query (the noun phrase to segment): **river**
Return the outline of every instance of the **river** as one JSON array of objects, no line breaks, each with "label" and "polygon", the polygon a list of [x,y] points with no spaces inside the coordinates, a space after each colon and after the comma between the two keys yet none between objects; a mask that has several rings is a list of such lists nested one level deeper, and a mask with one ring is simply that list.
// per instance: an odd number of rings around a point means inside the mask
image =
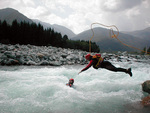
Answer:
[{"label": "river", "polygon": [[[141,83],[145,81],[150,79],[150,64],[146,63],[138,62],[113,62],[114,66],[127,68],[132,67],[133,77],[130,77],[128,74],[119,72],[112,72],[104,69],[100,69],[96,70],[92,68],[78,75],[78,73],[81,69],[85,67],[85,65],[71,65],[55,67],[47,66],[0,66],[0,113],[148,113],[150,109],[146,107],[143,107],[140,103],[141,99],[147,94],[142,91]],[[74,78],[75,81],[73,89],[65,85],[70,78]]]}]

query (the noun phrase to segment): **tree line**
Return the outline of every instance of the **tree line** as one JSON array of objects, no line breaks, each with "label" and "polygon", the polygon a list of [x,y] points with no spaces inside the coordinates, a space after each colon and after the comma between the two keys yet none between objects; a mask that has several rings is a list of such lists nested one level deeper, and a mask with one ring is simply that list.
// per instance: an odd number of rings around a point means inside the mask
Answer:
[{"label": "tree line", "polygon": [[149,55],[150,53],[150,47],[148,48],[144,47],[143,51],[145,51],[141,53],[144,54],[145,54],[147,51]]},{"label": "tree line", "polygon": [[[50,28],[44,29],[42,25],[41,24],[31,23],[31,24],[27,22],[23,21],[25,22],[18,23],[17,20],[14,20],[12,23],[12,25],[7,24],[7,22],[5,21],[1,22],[0,20],[0,43],[7,44],[18,44],[25,45],[29,44],[39,46],[49,46],[60,47],[65,48],[78,49],[85,51],[89,51],[89,43],[88,41],[84,41],[76,40],[78,41],[68,39],[68,36],[66,35],[62,36],[60,33],[56,32],[52,29]],[[92,48],[92,52],[100,52],[98,45],[94,42],[91,43]]]}]

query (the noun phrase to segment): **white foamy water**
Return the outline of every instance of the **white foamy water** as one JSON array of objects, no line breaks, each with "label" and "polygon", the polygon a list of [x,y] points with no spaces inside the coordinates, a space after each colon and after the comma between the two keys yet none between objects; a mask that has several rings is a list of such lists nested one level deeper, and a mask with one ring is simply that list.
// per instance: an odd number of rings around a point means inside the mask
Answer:
[{"label": "white foamy water", "polygon": [[[81,69],[85,67],[84,65],[64,66],[58,67],[42,66],[38,67],[28,66],[14,66],[10,67],[6,66],[0,67],[0,113],[144,113],[148,113],[150,109],[144,107],[140,105],[141,98],[144,97],[144,92],[143,94],[141,85],[145,80],[150,80],[150,69],[149,71],[150,64],[146,63],[141,63],[135,62],[131,63],[125,62],[124,63],[120,62],[114,62],[113,64],[118,67],[122,67],[127,68],[132,67],[133,77],[131,77],[127,74],[119,72],[115,73],[104,69],[100,69],[96,70],[92,68],[78,75],[78,73]],[[70,78],[74,78],[75,82],[74,84],[74,88],[71,88],[65,85]]]}]

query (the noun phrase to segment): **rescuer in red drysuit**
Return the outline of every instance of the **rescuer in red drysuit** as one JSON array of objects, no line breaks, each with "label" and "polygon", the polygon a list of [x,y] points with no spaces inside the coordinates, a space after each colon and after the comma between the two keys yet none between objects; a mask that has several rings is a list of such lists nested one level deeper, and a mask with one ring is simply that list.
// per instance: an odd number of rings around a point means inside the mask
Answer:
[{"label": "rescuer in red drysuit", "polygon": [[100,68],[104,68],[111,71],[118,72],[124,72],[130,75],[131,78],[132,76],[131,68],[127,69],[122,68],[118,68],[113,65],[108,61],[105,61],[101,56],[101,54],[96,54],[92,56],[93,55],[88,54],[84,57],[89,61],[90,61],[88,65],[79,72],[80,73],[88,69],[92,66],[94,66],[92,67],[96,69]]}]

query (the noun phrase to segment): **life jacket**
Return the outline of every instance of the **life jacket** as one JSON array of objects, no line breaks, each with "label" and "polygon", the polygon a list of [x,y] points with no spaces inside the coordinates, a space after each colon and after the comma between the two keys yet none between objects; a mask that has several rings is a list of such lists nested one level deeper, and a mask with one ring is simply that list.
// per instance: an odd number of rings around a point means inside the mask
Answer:
[{"label": "life jacket", "polygon": [[92,66],[96,69],[98,69],[99,68],[104,59],[101,57],[101,54],[96,54],[92,56],[92,59],[97,61],[97,63]]}]

